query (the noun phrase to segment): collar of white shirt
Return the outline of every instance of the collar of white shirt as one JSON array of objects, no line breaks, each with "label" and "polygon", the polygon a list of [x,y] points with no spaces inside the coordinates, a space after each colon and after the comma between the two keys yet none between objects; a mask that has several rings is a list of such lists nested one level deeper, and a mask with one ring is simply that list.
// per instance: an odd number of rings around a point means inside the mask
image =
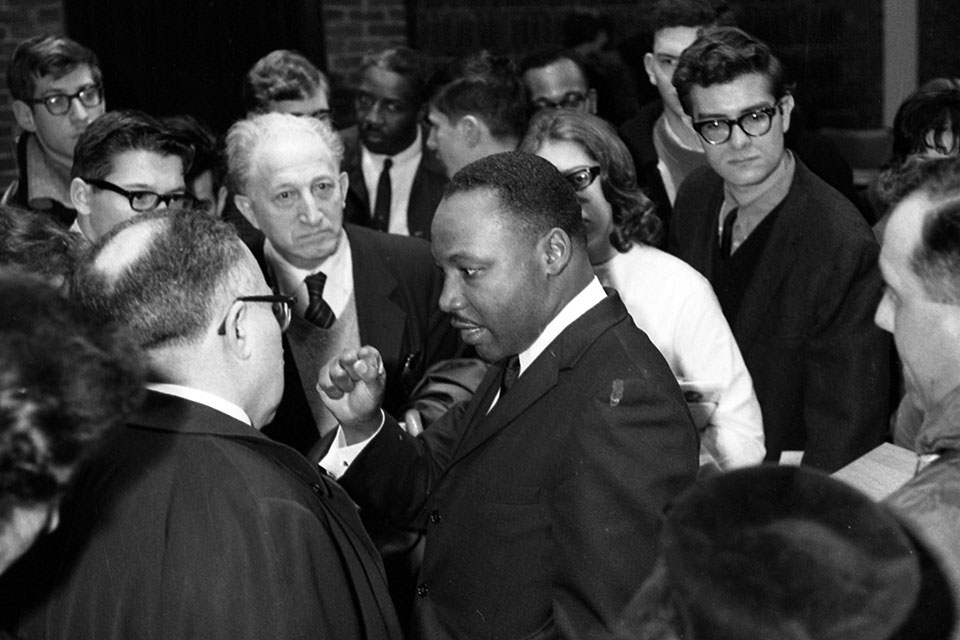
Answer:
[{"label": "collar of white shirt", "polygon": [[345,231],[341,230],[341,237],[335,252],[323,260],[315,269],[304,269],[292,265],[279,254],[270,241],[266,240],[264,247],[264,256],[273,269],[273,273],[280,291],[285,294],[298,296],[295,308],[300,317],[305,312],[309,299],[304,281],[307,276],[322,271],[327,277],[324,289],[323,298],[337,317],[341,316],[346,308],[353,291],[352,254],[349,241]]},{"label": "collar of white shirt", "polygon": [[548,324],[540,335],[529,348],[519,354],[520,368],[520,376],[527,369],[558,335],[564,331],[567,327],[600,302],[605,299],[606,294],[598,279],[594,277],[589,284],[570,301]]},{"label": "collar of white shirt", "polygon": [[147,383],[145,388],[155,392],[182,398],[214,409],[248,425],[252,426],[252,422],[244,410],[237,405],[218,396],[208,392],[194,388],[170,383]]},{"label": "collar of white shirt", "polygon": [[422,146],[422,134],[419,126],[417,126],[417,134],[413,143],[407,148],[392,156],[373,153],[361,144],[361,167],[371,209],[375,203],[377,189],[384,161],[389,156],[392,160],[392,166],[390,170],[391,184],[391,201],[389,227],[388,232],[408,234],[408,213],[407,209],[416,173],[423,155]]}]

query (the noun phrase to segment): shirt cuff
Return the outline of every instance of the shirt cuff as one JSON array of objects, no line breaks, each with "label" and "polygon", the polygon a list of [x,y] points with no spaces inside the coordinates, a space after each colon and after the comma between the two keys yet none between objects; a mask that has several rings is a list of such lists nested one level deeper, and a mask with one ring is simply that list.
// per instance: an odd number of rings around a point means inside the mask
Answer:
[{"label": "shirt cuff", "polygon": [[381,420],[378,429],[369,438],[347,446],[342,426],[338,425],[335,441],[331,445],[326,455],[319,461],[319,465],[325,469],[334,479],[339,479],[348,469],[350,465],[371,440],[376,437],[385,424],[385,414],[381,409]]}]

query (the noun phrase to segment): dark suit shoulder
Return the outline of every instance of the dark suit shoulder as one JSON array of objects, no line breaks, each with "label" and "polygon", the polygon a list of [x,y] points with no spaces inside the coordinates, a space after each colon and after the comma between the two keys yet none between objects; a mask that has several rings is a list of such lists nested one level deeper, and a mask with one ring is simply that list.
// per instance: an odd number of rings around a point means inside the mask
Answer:
[{"label": "dark suit shoulder", "polygon": [[[392,264],[402,263],[405,268],[423,268],[433,272],[434,262],[430,248],[430,243],[423,239],[394,234],[385,233],[346,223],[344,227],[351,244],[352,251],[370,252],[370,256],[365,254],[364,258],[375,256],[381,257],[385,263]],[[393,275],[402,280],[411,274],[401,271],[396,271]]]},{"label": "dark suit shoulder", "polygon": [[636,170],[640,173],[642,165],[657,161],[658,157],[653,142],[653,128],[657,120],[663,112],[662,101],[658,100],[643,106],[637,115],[623,123],[618,130],[619,135],[628,147],[637,164]]},{"label": "dark suit shoulder", "polygon": [[792,186],[784,204],[784,211],[790,215],[788,207],[797,206],[802,207],[802,212],[796,214],[795,222],[802,230],[801,238],[809,242],[819,244],[823,243],[856,247],[872,253],[878,252],[875,236],[855,205],[844,195],[809,169],[801,160],[797,159],[796,169]]}]

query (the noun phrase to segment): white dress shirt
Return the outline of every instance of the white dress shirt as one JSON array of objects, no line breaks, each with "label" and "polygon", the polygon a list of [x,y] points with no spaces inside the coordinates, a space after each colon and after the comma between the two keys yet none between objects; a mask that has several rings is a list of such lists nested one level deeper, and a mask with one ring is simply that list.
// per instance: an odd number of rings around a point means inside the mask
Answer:
[{"label": "white dress shirt", "polygon": [[414,179],[422,157],[422,136],[418,125],[416,138],[412,145],[395,155],[389,156],[373,153],[361,144],[361,167],[372,213],[375,206],[377,189],[384,161],[388,156],[394,161],[390,170],[391,186],[391,200],[388,232],[396,234],[409,235],[408,220],[408,206]]},{"label": "white dress shirt", "polygon": [[235,404],[209,392],[194,388],[170,383],[148,383],[144,386],[149,390],[159,393],[179,397],[189,401],[204,405],[227,415],[252,427],[252,421],[242,408]]},{"label": "white dress shirt", "polygon": [[337,318],[342,316],[352,296],[354,287],[351,248],[345,232],[341,231],[341,237],[336,251],[321,262],[319,266],[310,270],[300,268],[289,263],[278,253],[269,240],[265,241],[264,252],[265,259],[272,267],[280,291],[284,294],[296,296],[297,300],[293,308],[299,317],[303,316],[309,303],[309,296],[305,282],[305,277],[321,271],[326,277],[323,293],[323,298],[331,308]]}]

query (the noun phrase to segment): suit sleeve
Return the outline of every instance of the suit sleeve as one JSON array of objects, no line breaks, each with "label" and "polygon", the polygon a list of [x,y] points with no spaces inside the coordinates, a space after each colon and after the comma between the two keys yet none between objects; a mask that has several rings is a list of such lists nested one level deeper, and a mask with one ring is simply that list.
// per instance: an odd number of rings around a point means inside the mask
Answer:
[{"label": "suit sleeve", "polygon": [[889,337],[874,324],[873,317],[882,293],[882,283],[876,264],[878,250],[873,242],[865,242],[844,254],[843,248],[834,261],[835,266],[828,291],[819,306],[817,324],[807,344],[803,405],[804,421],[807,431],[803,463],[831,472],[882,443],[886,436],[889,392]]},{"label": "suit sleeve", "polygon": [[561,480],[553,506],[553,523],[557,569],[553,594],[554,622],[561,638],[596,638],[611,634],[620,613],[654,565],[659,520],[666,505],[695,480],[698,457],[698,437],[674,380],[660,377],[608,381],[609,386],[583,401],[578,427],[571,430],[569,454],[560,470]]}]

